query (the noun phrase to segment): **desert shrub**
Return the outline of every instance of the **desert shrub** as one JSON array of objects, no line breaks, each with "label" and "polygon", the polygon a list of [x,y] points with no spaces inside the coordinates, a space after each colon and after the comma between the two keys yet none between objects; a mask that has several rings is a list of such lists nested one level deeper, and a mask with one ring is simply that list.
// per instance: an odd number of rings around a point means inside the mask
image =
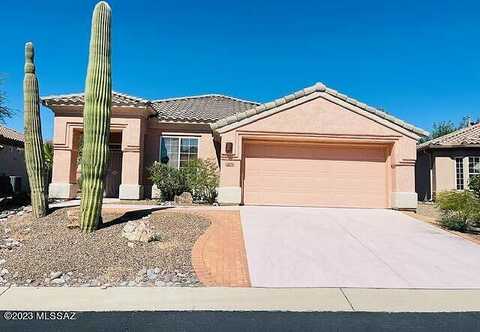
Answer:
[{"label": "desert shrub", "polygon": [[437,194],[436,203],[439,208],[440,208],[441,212],[440,224],[446,228],[461,231],[465,231],[470,225],[480,221],[480,202],[471,191],[448,191]]},{"label": "desert shrub", "polygon": [[219,181],[218,169],[215,162],[209,159],[205,160],[198,159],[191,161],[184,167],[179,170],[184,174],[188,188],[188,191],[192,194],[194,201],[213,203],[215,201],[217,194],[217,189]]},{"label": "desert shrub", "polygon": [[476,198],[480,198],[480,175],[475,175],[471,177],[469,181],[469,189],[473,192],[476,197]]},{"label": "desert shrub", "polygon": [[214,203],[217,193],[216,189],[218,185],[219,181],[218,169],[215,162],[211,160],[204,160],[198,159],[189,162],[188,164],[178,169],[156,162],[149,168],[150,178],[160,191],[162,195],[162,200],[168,201],[173,200],[175,195],[179,195],[184,192],[190,192],[195,202],[203,202]]},{"label": "desert shrub", "polygon": [[167,201],[172,201],[175,195],[179,195],[184,192],[189,190],[186,182],[186,178],[182,171],[177,170],[177,169],[161,163],[156,162],[149,168],[150,178],[160,191],[162,196],[162,200]]}]

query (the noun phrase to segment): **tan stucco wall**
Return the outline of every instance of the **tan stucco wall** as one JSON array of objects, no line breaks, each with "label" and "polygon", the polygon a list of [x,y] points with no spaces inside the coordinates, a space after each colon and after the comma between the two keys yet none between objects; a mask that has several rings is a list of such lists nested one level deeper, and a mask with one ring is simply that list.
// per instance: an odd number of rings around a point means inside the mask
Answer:
[{"label": "tan stucco wall", "polygon": [[219,164],[213,136],[209,125],[204,124],[166,123],[159,122],[155,119],[150,119],[147,123],[147,128],[145,132],[144,157],[144,166],[143,170],[144,176],[144,185],[146,185],[145,191],[147,198],[150,194],[151,188],[147,187],[152,184],[149,178],[148,168],[156,161],[159,161],[160,157],[160,142],[162,136],[177,137],[190,137],[198,139],[198,157],[201,159],[210,159],[214,161],[218,168]]},{"label": "tan stucco wall", "polygon": [[437,193],[448,190],[452,190],[456,188],[455,169],[455,160],[450,157],[436,157],[435,160],[434,173],[434,177],[433,181],[434,185],[434,193]]},{"label": "tan stucco wall", "polygon": [[[373,116],[369,113],[354,106],[328,100],[317,94],[317,95],[301,98],[282,107],[281,111],[277,113],[265,112],[247,120],[245,125],[229,130],[228,126],[220,130],[222,145],[222,158],[221,162],[222,172],[220,182],[220,187],[226,187],[239,186],[241,181],[242,167],[242,151],[243,145],[248,139],[279,140],[310,142],[385,145],[390,152],[389,159],[388,182],[390,193],[408,193],[410,198],[415,196],[414,168],[416,157],[416,142],[418,136],[392,123],[386,124],[385,120]],[[227,142],[233,142],[233,154],[227,156],[224,151]],[[249,123],[252,119],[256,120]]]}]

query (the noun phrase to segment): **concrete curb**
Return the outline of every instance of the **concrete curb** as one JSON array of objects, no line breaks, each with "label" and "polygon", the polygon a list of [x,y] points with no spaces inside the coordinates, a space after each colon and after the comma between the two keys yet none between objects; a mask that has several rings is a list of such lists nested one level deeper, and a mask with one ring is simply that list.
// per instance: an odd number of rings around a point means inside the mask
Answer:
[{"label": "concrete curb", "polygon": [[176,288],[120,287],[107,289],[79,287],[12,287],[8,288],[0,288],[0,310],[43,311],[192,311],[282,311],[305,312],[350,312],[354,311],[371,312],[467,312],[480,311],[480,290],[444,290],[410,289],[296,288]]}]

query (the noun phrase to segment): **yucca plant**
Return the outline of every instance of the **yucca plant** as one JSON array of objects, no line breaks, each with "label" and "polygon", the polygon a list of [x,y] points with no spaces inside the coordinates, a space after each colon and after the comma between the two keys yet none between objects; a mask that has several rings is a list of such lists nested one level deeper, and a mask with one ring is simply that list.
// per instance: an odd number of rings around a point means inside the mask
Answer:
[{"label": "yucca plant", "polygon": [[46,187],[45,170],[41,129],[39,87],[35,71],[34,58],[34,45],[29,41],[25,46],[25,59],[23,88],[24,96],[24,125],[25,147],[25,159],[31,195],[32,212],[35,218],[39,218],[45,216],[48,210],[48,200]]},{"label": "yucca plant", "polygon": [[104,177],[109,155],[109,141],[112,98],[111,67],[111,8],[106,2],[102,1],[95,6],[92,19],[89,59],[85,87],[85,102],[83,114],[84,124],[82,160],[81,168],[82,184],[81,212],[80,227],[83,232],[92,232],[100,226],[103,194],[104,188]]}]

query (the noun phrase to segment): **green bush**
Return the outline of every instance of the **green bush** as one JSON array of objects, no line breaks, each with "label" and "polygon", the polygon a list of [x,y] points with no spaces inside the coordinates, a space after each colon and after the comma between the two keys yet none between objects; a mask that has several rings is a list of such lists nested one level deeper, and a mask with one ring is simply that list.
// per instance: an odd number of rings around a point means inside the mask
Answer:
[{"label": "green bush", "polygon": [[218,169],[215,162],[209,159],[206,160],[198,159],[189,162],[186,167],[181,168],[180,170],[185,176],[189,191],[192,194],[194,201],[213,203],[215,201],[217,194],[217,189],[219,182]]},{"label": "green bush", "polygon": [[167,201],[172,201],[175,195],[179,195],[184,192],[188,190],[186,179],[183,173],[175,168],[156,162],[149,168],[150,178],[160,191],[162,196],[162,200]]},{"label": "green bush", "polygon": [[475,175],[471,177],[469,181],[469,189],[473,192],[476,197],[476,198],[480,198],[480,175]]},{"label": "green bush", "polygon": [[446,228],[459,231],[465,231],[470,225],[480,221],[480,202],[471,191],[448,191],[437,194],[436,203],[439,208],[440,208],[441,212],[440,224]]},{"label": "green bush", "polygon": [[149,168],[150,178],[160,191],[162,195],[162,200],[167,201],[173,200],[175,195],[179,195],[184,192],[190,192],[195,202],[204,202],[213,203],[217,195],[216,189],[219,182],[218,169],[215,162],[211,160],[203,160],[199,159],[191,161],[185,166],[178,169],[156,162]]}]

